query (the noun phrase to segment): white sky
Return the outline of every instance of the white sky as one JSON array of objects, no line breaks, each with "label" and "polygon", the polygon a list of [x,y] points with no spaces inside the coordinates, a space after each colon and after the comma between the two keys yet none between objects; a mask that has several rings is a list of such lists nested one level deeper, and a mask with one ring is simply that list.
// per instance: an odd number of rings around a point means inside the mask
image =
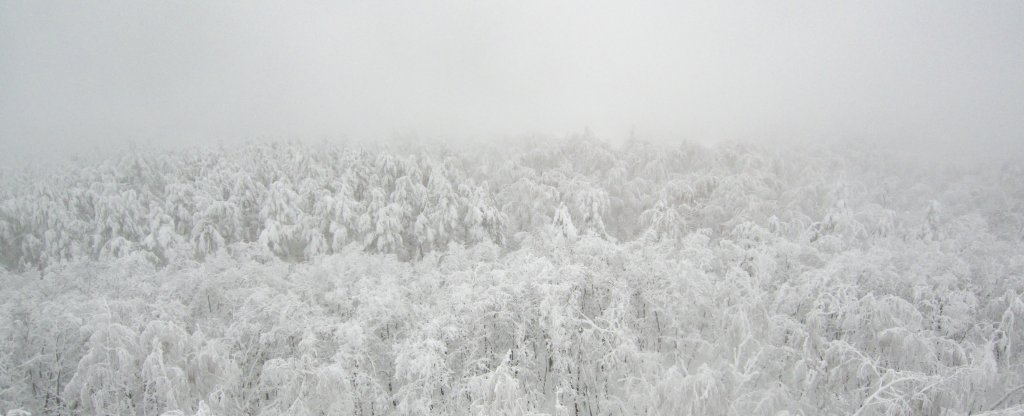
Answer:
[{"label": "white sky", "polygon": [[976,152],[1021,148],[1024,141],[1024,1],[745,1],[741,2],[473,1],[80,1],[0,0],[0,160],[122,146],[130,141],[171,145],[267,138],[319,140],[325,138],[377,139],[414,135],[433,138],[494,138],[533,133],[564,135],[589,128],[604,139],[622,139],[633,129],[639,137],[662,140],[774,140],[791,139],[894,140],[912,146]]}]

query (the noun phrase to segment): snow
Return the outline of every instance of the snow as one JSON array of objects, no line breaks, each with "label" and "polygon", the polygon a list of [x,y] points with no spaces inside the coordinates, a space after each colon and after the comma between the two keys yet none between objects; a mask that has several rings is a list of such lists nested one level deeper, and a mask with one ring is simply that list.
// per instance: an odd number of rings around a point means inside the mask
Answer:
[{"label": "snow", "polygon": [[231,149],[148,153],[142,149],[100,162],[78,162],[47,172],[2,175],[0,193],[0,414],[276,415],[281,414],[512,414],[605,415],[628,414],[1018,414],[1024,407],[1024,186],[1020,160],[965,166],[921,161],[882,149],[627,144],[614,147],[590,138],[542,144],[465,147],[434,152],[423,148],[366,149],[267,143]]}]

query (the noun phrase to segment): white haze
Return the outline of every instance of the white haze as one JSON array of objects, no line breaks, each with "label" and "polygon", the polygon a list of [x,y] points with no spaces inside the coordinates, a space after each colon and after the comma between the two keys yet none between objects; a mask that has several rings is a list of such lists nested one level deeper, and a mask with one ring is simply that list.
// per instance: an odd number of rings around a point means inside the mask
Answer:
[{"label": "white haze", "polygon": [[1024,2],[958,1],[677,3],[574,1],[295,2],[217,1],[0,1],[0,415],[297,415],[961,415],[1024,416]]},{"label": "white haze", "polygon": [[894,142],[907,149],[939,150],[943,154],[996,154],[1019,150],[1024,139],[1024,3],[1013,1],[744,2],[468,1],[410,2],[382,1],[304,2],[4,1],[0,1],[0,150],[2,162],[121,147],[129,143],[170,146],[243,141],[256,138],[377,140],[401,137],[492,140],[531,134],[560,136],[590,130],[604,140],[620,140],[631,135],[649,140],[731,141],[830,140]]}]

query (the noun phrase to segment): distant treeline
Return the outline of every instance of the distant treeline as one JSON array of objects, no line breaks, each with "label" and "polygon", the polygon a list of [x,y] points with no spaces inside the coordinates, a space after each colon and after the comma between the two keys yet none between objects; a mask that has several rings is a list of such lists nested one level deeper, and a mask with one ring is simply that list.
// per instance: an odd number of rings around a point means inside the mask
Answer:
[{"label": "distant treeline", "polygon": [[1024,237],[1024,216],[1018,204],[1022,187],[1021,164],[1012,163],[949,182],[950,171],[934,174],[922,164],[892,163],[885,154],[858,148],[840,155],[833,149],[793,150],[787,153],[740,145],[710,148],[689,144],[670,147],[634,142],[615,147],[593,139],[581,139],[474,148],[459,151],[404,147],[397,150],[267,143],[229,149],[155,153],[135,150],[96,164],[69,165],[42,177],[11,172],[0,190],[0,263],[12,270],[40,269],[78,259],[104,260],[139,253],[162,265],[177,261],[197,260],[238,243],[254,243],[291,262],[339,251],[352,243],[371,252],[395,253],[402,259],[415,259],[453,243],[469,245],[486,240],[513,249],[524,234],[552,227],[567,235],[591,234],[614,241],[631,241],[638,238],[675,239],[703,228],[714,237],[731,233],[742,223],[752,223],[808,242],[842,233],[844,245],[862,243],[870,235],[897,235],[911,239],[939,233],[942,223],[966,213],[968,202],[983,208],[975,214],[1001,237],[1015,239]]}]

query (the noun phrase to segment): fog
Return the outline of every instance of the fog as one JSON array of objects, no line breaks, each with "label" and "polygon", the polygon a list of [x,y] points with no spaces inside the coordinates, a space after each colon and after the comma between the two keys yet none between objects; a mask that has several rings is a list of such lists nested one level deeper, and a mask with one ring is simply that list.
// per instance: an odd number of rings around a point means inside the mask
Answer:
[{"label": "fog", "polygon": [[29,415],[637,415],[1024,415],[1024,0],[864,0],[860,1],[348,0],[0,0],[0,416]]},{"label": "fog", "polygon": [[1020,150],[1024,136],[1024,3],[1016,1],[787,2],[783,5],[760,2],[449,1],[429,2],[364,1],[306,2],[4,1],[0,1],[0,152],[4,161],[123,147],[128,143],[174,146],[259,139],[382,140],[397,137],[494,140],[532,134],[560,136],[589,130],[602,139],[617,140],[632,136],[652,140],[724,141],[837,140],[884,142],[960,155]]}]

